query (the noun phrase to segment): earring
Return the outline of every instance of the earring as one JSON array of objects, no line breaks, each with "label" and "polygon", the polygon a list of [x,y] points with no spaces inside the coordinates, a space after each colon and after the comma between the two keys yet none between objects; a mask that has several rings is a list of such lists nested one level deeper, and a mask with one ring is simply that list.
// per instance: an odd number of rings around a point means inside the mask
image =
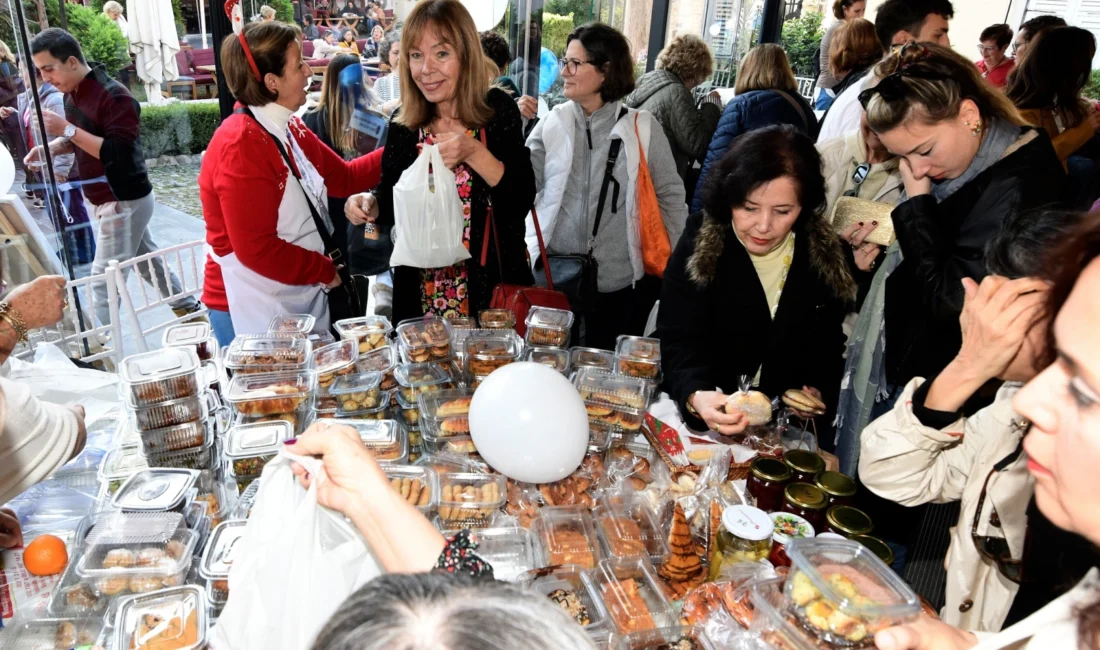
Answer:
[{"label": "earring", "polygon": [[969,122],[964,122],[965,125],[971,128],[971,133],[973,137],[979,137],[982,131],[982,125],[980,119],[972,127]]}]

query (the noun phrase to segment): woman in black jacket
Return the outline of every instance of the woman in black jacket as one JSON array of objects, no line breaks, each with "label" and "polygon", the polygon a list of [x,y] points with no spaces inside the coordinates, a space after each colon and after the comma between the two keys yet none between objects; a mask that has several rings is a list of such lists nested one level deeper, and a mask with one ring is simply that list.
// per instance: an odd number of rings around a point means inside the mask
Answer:
[{"label": "woman in black jacket", "polygon": [[[536,192],[529,151],[524,144],[520,112],[506,92],[489,86],[495,77],[496,66],[484,56],[473,20],[459,0],[432,0],[418,3],[406,20],[401,37],[400,66],[403,105],[393,116],[382,161],[382,181],[371,199],[361,195],[349,199],[346,209],[350,220],[367,219],[389,228],[394,222],[393,187],[417,158],[422,144],[437,144],[445,164],[454,171],[466,222],[463,240],[472,257],[449,267],[430,269],[395,267],[394,272],[393,320],[397,321],[430,313],[445,316],[474,316],[489,305],[493,288],[498,283],[533,285],[533,276],[526,258],[525,221]],[[487,217],[490,213],[494,234],[486,231]],[[483,245],[488,245],[486,264],[481,264]]]},{"label": "woman in black jacket", "polygon": [[[667,389],[690,428],[731,435],[741,432],[747,424],[741,415],[722,412],[727,396],[737,390],[742,375],[772,399],[789,389],[808,389],[820,395],[829,411],[816,424],[827,426],[833,418],[843,363],[842,319],[854,300],[856,290],[841,241],[824,219],[825,189],[820,160],[811,138],[789,126],[774,126],[753,131],[735,139],[703,190],[704,210],[691,217],[666,270],[657,323]],[[828,448],[832,437],[824,435],[820,442]]]}]

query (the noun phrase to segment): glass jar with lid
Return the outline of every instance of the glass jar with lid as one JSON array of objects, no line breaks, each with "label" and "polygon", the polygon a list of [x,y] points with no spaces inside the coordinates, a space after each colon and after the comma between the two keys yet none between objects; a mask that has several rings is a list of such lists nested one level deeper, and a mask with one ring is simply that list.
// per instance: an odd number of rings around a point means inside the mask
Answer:
[{"label": "glass jar with lid", "polygon": [[895,560],[895,555],[890,546],[880,539],[869,535],[858,535],[851,538],[852,540],[860,543],[869,549],[887,565],[893,567]]},{"label": "glass jar with lid", "polygon": [[717,536],[716,548],[712,558],[710,574],[712,580],[719,576],[722,565],[743,562],[753,562],[766,559],[770,551],[774,526],[770,517],[760,509],[745,505],[734,505],[725,509],[722,514],[722,523]]},{"label": "glass jar with lid", "polygon": [[752,461],[750,468],[750,474],[747,480],[747,492],[756,499],[756,506],[766,512],[774,512],[780,509],[783,503],[783,489],[790,482],[792,475],[791,469],[781,460],[771,457],[759,456]]},{"label": "glass jar with lid", "polygon": [[801,482],[813,484],[816,476],[825,470],[825,461],[817,454],[808,450],[796,449],[785,451],[783,457],[784,461],[790,468],[793,474],[793,482]]},{"label": "glass jar with lid", "polygon": [[851,506],[858,487],[853,479],[839,472],[831,471],[822,471],[816,478],[814,482],[827,496],[830,508],[839,505]]},{"label": "glass jar with lid", "polygon": [[774,531],[772,537],[772,547],[768,559],[775,567],[790,566],[791,562],[786,553],[786,544],[793,539],[814,537],[815,532],[813,526],[804,518],[793,514],[782,512],[774,512],[770,515],[774,525]]},{"label": "glass jar with lid", "polygon": [[869,516],[862,511],[853,507],[844,505],[831,506],[826,512],[825,519],[826,524],[824,530],[850,538],[861,535],[867,535],[872,531],[873,525]]},{"label": "glass jar with lid", "polygon": [[827,497],[821,489],[812,484],[801,482],[795,482],[786,486],[784,493],[784,502],[781,511],[797,515],[805,519],[817,530],[824,530],[824,517],[827,504]]}]

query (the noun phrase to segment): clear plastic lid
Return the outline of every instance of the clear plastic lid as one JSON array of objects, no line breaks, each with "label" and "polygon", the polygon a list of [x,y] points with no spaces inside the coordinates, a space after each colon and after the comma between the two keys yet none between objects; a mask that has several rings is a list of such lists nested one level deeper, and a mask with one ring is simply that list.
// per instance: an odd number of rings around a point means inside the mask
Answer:
[{"label": "clear plastic lid", "polygon": [[614,440],[614,427],[598,422],[589,422],[589,441],[588,448],[590,453],[602,453],[607,451]]},{"label": "clear plastic lid", "polygon": [[162,344],[166,347],[175,347],[205,344],[211,335],[211,328],[209,323],[201,321],[192,321],[167,327],[164,331],[162,337]]},{"label": "clear plastic lid", "polygon": [[532,528],[541,539],[545,565],[577,565],[586,569],[593,569],[602,558],[602,554],[591,513],[588,509],[582,506],[543,507]]},{"label": "clear plastic lid", "polygon": [[[335,342],[335,338],[329,330],[322,330],[320,331],[311,331],[303,337],[311,343],[312,348],[321,347]],[[293,336],[303,336],[300,334],[293,334]]]},{"label": "clear plastic lid", "polygon": [[422,421],[435,420],[440,420],[447,417],[462,416],[468,416],[474,391],[470,389],[460,388],[456,389],[448,389],[419,395],[417,402],[421,412]]},{"label": "clear plastic lid", "polygon": [[570,355],[569,351],[558,348],[548,347],[536,347],[527,348],[523,356],[523,360],[541,364],[552,368],[563,374],[568,373],[570,368]]},{"label": "clear plastic lid", "polygon": [[307,339],[292,336],[268,335],[253,336],[245,335],[236,337],[227,349],[224,362],[226,367],[239,372],[255,368],[259,370],[291,370],[303,368],[309,363],[312,345]]},{"label": "clear plastic lid", "polygon": [[381,382],[382,376],[380,372],[361,372],[355,374],[347,375],[340,377],[329,390],[329,394],[337,396],[374,391],[378,391]]},{"label": "clear plastic lid", "polygon": [[275,421],[236,425],[229,430],[224,455],[231,459],[251,458],[276,454],[282,446],[283,442],[293,437],[293,430],[289,423],[284,421]]},{"label": "clear plastic lid", "polygon": [[353,340],[342,340],[342,341],[318,348],[313,353],[313,367],[318,374],[333,373],[352,365],[358,357],[357,343]]},{"label": "clear plastic lid", "polygon": [[402,388],[413,389],[419,392],[427,392],[450,382],[451,378],[449,374],[437,365],[432,363],[412,363],[408,364],[401,364],[396,367],[394,374],[396,380]]},{"label": "clear plastic lid", "polygon": [[0,647],[12,650],[55,650],[60,647],[65,649],[97,645],[104,627],[104,619],[88,617],[81,618],[40,619],[19,623],[5,632]]},{"label": "clear plastic lid", "polygon": [[[432,356],[443,357],[450,355],[449,349],[452,332],[450,324],[444,319],[433,315],[428,315],[421,318],[410,319],[401,322],[396,329],[398,341],[409,350],[418,350],[426,348],[438,348]],[[441,351],[442,347],[448,347],[447,351]]]},{"label": "clear plastic lid", "polygon": [[331,419],[319,418],[316,422],[326,424],[330,426],[337,425],[349,426],[355,429],[364,445],[378,461],[396,464],[402,464],[407,460],[408,452],[408,442],[406,432],[402,426],[394,420],[380,419],[363,419],[351,418]]},{"label": "clear plastic lid", "polygon": [[372,371],[384,373],[393,371],[397,363],[397,355],[395,350],[390,346],[385,346],[360,355],[356,363],[357,370],[360,372],[367,372]]},{"label": "clear plastic lid", "polygon": [[659,362],[661,358],[660,340],[656,338],[642,337],[626,335],[620,335],[617,339],[615,354],[620,358],[640,361]]},{"label": "clear plastic lid", "polygon": [[255,480],[242,491],[240,492],[235,505],[229,517],[234,520],[248,520],[260,486],[260,480]]},{"label": "clear plastic lid", "polygon": [[143,455],[140,445],[127,445],[114,448],[107,452],[100,464],[98,472],[99,480],[104,481],[125,480],[139,471],[149,467],[148,463]]},{"label": "clear plastic lid", "polygon": [[268,331],[274,333],[308,333],[313,330],[316,320],[315,316],[308,314],[287,314],[285,315],[277,315],[273,317],[269,325]]},{"label": "clear plastic lid", "polygon": [[113,507],[129,511],[163,511],[170,510],[180,505],[185,499],[189,490],[193,488],[199,476],[198,471],[182,469],[152,468],[139,471],[129,478],[114,495],[111,502]]},{"label": "clear plastic lid", "polygon": [[388,465],[382,468],[393,488],[397,492],[409,503],[417,507],[422,513],[427,514],[433,509],[437,501],[439,492],[438,477],[433,468],[421,466],[396,466]]},{"label": "clear plastic lid", "polygon": [[479,312],[478,318],[481,328],[492,329],[499,329],[514,328],[516,324],[515,314],[511,311],[506,309],[484,309]]},{"label": "clear plastic lid", "polygon": [[574,317],[571,311],[542,307],[533,307],[529,312],[525,322],[527,328],[533,327],[563,331],[570,329],[573,323]]},{"label": "clear plastic lid", "polygon": [[[190,565],[199,534],[184,526],[182,516],[175,513],[115,513],[98,519],[88,535],[84,552],[77,565],[77,574],[88,579],[132,577],[173,576],[185,572]],[[175,514],[176,518],[168,518],[167,514]],[[135,589],[131,591],[144,591],[149,589]]]},{"label": "clear plastic lid", "polygon": [[208,580],[212,579],[227,578],[236,556],[237,543],[243,535],[247,521],[243,520],[235,520],[221,523],[214,529],[203,553],[199,567],[200,575]]},{"label": "clear plastic lid", "polygon": [[266,373],[235,375],[226,390],[225,400],[234,406],[238,413],[252,417],[281,413],[290,413],[300,406],[310,396],[315,384],[315,375],[309,371],[296,371],[294,372]]},{"label": "clear plastic lid", "polygon": [[[806,628],[827,642],[847,645],[867,640],[879,629],[904,622],[920,613],[920,602],[914,591],[869,549],[856,541],[813,538],[792,539],[785,547],[792,564],[784,588],[784,594],[791,602],[791,610]],[[819,624],[823,612],[828,612],[829,629]],[[838,619],[833,612],[843,614],[843,620]]]},{"label": "clear plastic lid", "polygon": [[214,436],[210,434],[202,446],[160,453],[147,453],[146,458],[149,466],[157,468],[177,468],[199,470],[211,470],[216,469],[218,462],[218,454]]},{"label": "clear plastic lid", "polygon": [[475,456],[478,452],[475,444],[469,435],[456,435],[451,437],[425,437],[422,442],[426,450],[434,454],[439,454],[461,456]]},{"label": "clear plastic lid", "polygon": [[140,432],[140,437],[145,455],[159,454],[201,447],[214,435],[209,431],[209,422],[199,420]]},{"label": "clear plastic lid", "polygon": [[625,407],[635,409],[646,409],[648,400],[648,390],[643,380],[634,377],[619,375],[612,375],[590,368],[580,368],[574,376],[574,384],[584,400],[606,404],[615,407]]},{"label": "clear plastic lid", "polygon": [[588,630],[602,629],[608,617],[601,597],[594,590],[592,583],[583,579],[584,568],[576,565],[561,565],[541,568],[529,572],[520,578],[520,582],[526,587],[548,598],[564,610],[579,624]]},{"label": "clear plastic lid", "polygon": [[586,573],[584,578],[593,584],[595,590],[602,598],[610,620],[616,629],[623,634],[628,634],[674,626],[679,623],[678,618],[665,597],[663,588],[656,578],[653,566],[645,559],[623,560],[606,559],[600,562],[597,569]]},{"label": "clear plastic lid", "polygon": [[611,371],[614,367],[614,355],[611,351],[593,348],[579,347],[570,348],[570,362],[572,367],[576,369],[585,367],[601,369]]},{"label": "clear plastic lid", "polygon": [[792,605],[784,593],[783,578],[774,578],[755,582],[747,587],[753,611],[750,632],[768,640],[773,646],[787,648],[794,650],[818,650],[823,647],[807,636],[800,626],[792,622],[787,613]]},{"label": "clear plastic lid", "polygon": [[504,502],[506,494],[505,478],[501,475],[447,472],[439,474],[440,492],[438,511],[440,518],[448,528],[458,528],[468,525],[477,525],[484,526],[500,508]]},{"label": "clear plastic lid", "polygon": [[124,389],[127,403],[132,406],[142,406],[198,394],[199,390],[198,378],[199,360],[195,350],[189,347],[168,347],[149,352],[131,356],[124,359],[119,370],[119,376]]},{"label": "clear plastic lid", "polygon": [[123,601],[116,616],[116,647],[134,650],[162,650],[168,648],[175,650],[196,650],[206,647],[208,640],[207,602],[204,591],[198,586],[186,585],[137,596]]},{"label": "clear plastic lid", "polygon": [[[485,528],[471,531],[471,541],[479,545],[476,554],[492,566],[495,579],[508,582],[515,582],[528,572],[541,564],[541,555],[538,550],[537,543],[531,531],[521,527],[503,527],[501,528]],[[443,534],[449,537],[458,531],[449,531]]]},{"label": "clear plastic lid", "polygon": [[463,353],[467,359],[502,360],[514,360],[519,358],[523,348],[522,341],[513,334],[502,333],[492,336],[472,336],[465,339],[463,347]]},{"label": "clear plastic lid", "polygon": [[334,327],[338,334],[344,339],[353,338],[357,340],[376,337],[380,334],[384,340],[394,328],[386,316],[376,315],[370,315],[356,318],[343,319],[335,322]]},{"label": "clear plastic lid", "polygon": [[471,317],[448,316],[446,320],[451,324],[452,332],[456,332],[460,330],[469,330],[478,328],[477,320]]},{"label": "clear plastic lid", "polygon": [[597,529],[605,548],[610,556],[621,559],[632,558],[646,558],[656,563],[662,562],[669,553],[666,537],[659,525],[655,515],[647,503],[641,498],[632,495],[619,498],[602,498],[593,513]]}]

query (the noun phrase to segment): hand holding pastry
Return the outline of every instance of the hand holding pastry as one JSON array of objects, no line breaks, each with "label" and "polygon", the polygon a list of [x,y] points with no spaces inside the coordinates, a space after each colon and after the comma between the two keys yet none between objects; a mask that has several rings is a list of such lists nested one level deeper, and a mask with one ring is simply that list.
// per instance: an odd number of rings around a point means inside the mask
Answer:
[{"label": "hand holding pastry", "polygon": [[706,424],[708,428],[724,435],[734,435],[742,433],[748,425],[748,421],[743,414],[736,412],[727,414],[724,410],[728,397],[717,391],[697,391],[688,399],[698,415]]}]

